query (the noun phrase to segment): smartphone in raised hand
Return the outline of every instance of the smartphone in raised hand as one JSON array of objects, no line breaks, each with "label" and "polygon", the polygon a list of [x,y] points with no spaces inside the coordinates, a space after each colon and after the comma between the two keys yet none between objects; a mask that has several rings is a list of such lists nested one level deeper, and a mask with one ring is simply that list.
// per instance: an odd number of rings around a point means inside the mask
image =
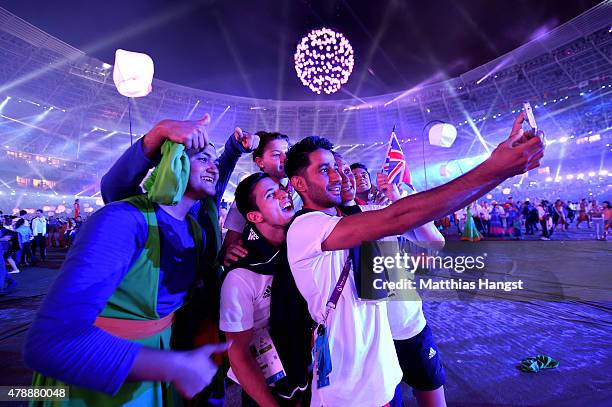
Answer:
[{"label": "smartphone in raised hand", "polygon": [[541,137],[544,144],[547,145],[546,139],[543,132],[539,132],[538,129],[533,110],[529,102],[523,102],[523,109],[524,109],[527,126],[523,129],[527,132],[533,136],[529,137],[528,135],[527,140],[537,134]]},{"label": "smartphone in raised hand", "polygon": [[533,130],[535,133],[537,130],[537,126],[534,114],[533,115],[533,110],[530,103],[528,102],[524,102],[523,105],[526,117],[526,120],[531,129],[528,130]]}]

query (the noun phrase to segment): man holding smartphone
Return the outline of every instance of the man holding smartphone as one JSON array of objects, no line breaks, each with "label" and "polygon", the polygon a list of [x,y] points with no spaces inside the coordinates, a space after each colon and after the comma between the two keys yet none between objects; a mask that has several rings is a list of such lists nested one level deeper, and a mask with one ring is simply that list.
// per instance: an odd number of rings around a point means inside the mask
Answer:
[{"label": "man holding smartphone", "polygon": [[[315,342],[319,344],[312,388],[312,405],[321,406],[349,405],[354,406],[383,406],[391,400],[402,375],[395,351],[385,302],[363,301],[358,298],[353,268],[349,259],[349,250],[365,241],[377,240],[385,236],[399,235],[469,204],[507,179],[537,167],[543,155],[544,146],[540,138],[534,134],[525,134],[521,127],[525,117],[523,112],[516,118],[508,139],[500,144],[486,161],[453,181],[430,190],[403,198],[383,209],[356,214],[349,217],[341,217],[336,207],[341,203],[341,178],[332,150],[333,146],[328,140],[317,137],[308,137],[295,145],[288,151],[286,172],[304,202],[304,209],[297,214],[287,233],[288,260],[298,289],[306,301],[312,318],[320,325]],[[338,290],[339,295],[331,295]]]}]

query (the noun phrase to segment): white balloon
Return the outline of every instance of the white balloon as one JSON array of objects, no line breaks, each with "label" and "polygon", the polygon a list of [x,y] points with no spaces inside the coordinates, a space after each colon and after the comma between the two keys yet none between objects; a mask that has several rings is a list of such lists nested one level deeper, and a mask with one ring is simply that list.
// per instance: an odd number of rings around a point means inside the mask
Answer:
[{"label": "white balloon", "polygon": [[116,52],[113,74],[113,79],[117,89],[120,94],[127,97],[140,97],[148,95],[152,89],[152,83],[154,71],[154,67],[153,60],[147,54],[127,51],[119,49]]},{"label": "white balloon", "polygon": [[432,126],[429,131],[429,141],[431,145],[439,146],[448,148],[451,147],[455,140],[457,135],[457,131],[455,127],[451,124],[445,123],[439,123]]}]

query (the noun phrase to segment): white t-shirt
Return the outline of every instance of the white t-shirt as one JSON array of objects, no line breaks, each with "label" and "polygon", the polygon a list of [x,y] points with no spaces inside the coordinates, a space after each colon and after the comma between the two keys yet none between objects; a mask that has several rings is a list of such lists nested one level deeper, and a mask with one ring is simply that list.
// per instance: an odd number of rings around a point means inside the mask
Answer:
[{"label": "white t-shirt", "polygon": [[488,207],[480,206],[479,208],[479,212],[481,219],[486,220],[490,220],[490,208]]},{"label": "white t-shirt", "polygon": [[[230,230],[240,233],[242,233],[246,224],[246,220],[239,211],[237,207],[235,200],[230,207],[224,224],[224,228]],[[301,209],[303,205],[302,201],[298,193],[294,189],[292,195],[292,200],[295,211],[297,211]]]},{"label": "white t-shirt", "polygon": [[[311,406],[348,406],[361,407],[382,406],[393,398],[395,389],[402,377],[387,317],[386,302],[359,301],[352,270],[335,309],[331,311],[327,323],[329,335],[329,343],[332,365],[332,370],[329,376],[330,385],[322,388],[317,388],[316,367],[313,381]],[[341,218],[336,216],[329,216],[322,212],[313,212],[297,217],[290,227],[287,235],[288,259],[297,287],[307,302],[311,318],[320,323],[323,319],[326,304],[339,278],[349,253],[349,250],[329,251],[322,251],[321,244],[327,238]]]},{"label": "white t-shirt", "polygon": [[246,224],[246,220],[238,210],[235,200],[231,205],[226,217],[224,224],[224,229],[231,230],[239,233],[243,233],[242,232]]},{"label": "white t-shirt", "polygon": [[[256,331],[260,329],[269,329],[272,275],[262,275],[243,268],[236,268],[228,273],[221,288],[219,328],[225,332],[240,332],[252,329]],[[239,383],[231,367],[228,372],[228,377]]]},{"label": "white t-shirt", "polygon": [[39,234],[46,235],[47,223],[46,218],[42,217],[37,217],[32,220],[32,225],[33,235],[36,236]]},{"label": "white t-shirt", "polygon": [[[409,300],[387,300],[387,315],[393,338],[396,340],[402,340],[411,338],[417,335],[424,329],[426,322],[422,309],[422,302],[413,299]],[[371,205],[360,205],[361,210],[365,212],[367,211],[383,209],[385,206]],[[399,251],[399,243],[397,237],[393,236],[389,236],[379,240],[397,243],[397,251]],[[404,237],[414,241],[412,234],[407,233]],[[400,292],[400,299],[402,293]]]},{"label": "white t-shirt", "polygon": [[236,268],[228,273],[221,288],[220,309],[220,330],[227,332],[239,332],[248,330],[252,328],[257,329],[269,326],[272,275],[262,275],[243,268]]}]

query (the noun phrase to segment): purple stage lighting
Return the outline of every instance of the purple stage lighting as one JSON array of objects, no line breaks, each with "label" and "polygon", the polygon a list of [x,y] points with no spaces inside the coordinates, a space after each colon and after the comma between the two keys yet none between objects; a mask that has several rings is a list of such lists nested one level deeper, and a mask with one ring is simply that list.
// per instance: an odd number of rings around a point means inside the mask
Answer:
[{"label": "purple stage lighting", "polygon": [[294,56],[295,68],[298,76],[302,83],[317,94],[325,93],[330,94],[337,92],[347,81],[352,72],[354,64],[354,53],[351,45],[344,35],[327,28],[322,28],[310,31],[298,45]]}]

